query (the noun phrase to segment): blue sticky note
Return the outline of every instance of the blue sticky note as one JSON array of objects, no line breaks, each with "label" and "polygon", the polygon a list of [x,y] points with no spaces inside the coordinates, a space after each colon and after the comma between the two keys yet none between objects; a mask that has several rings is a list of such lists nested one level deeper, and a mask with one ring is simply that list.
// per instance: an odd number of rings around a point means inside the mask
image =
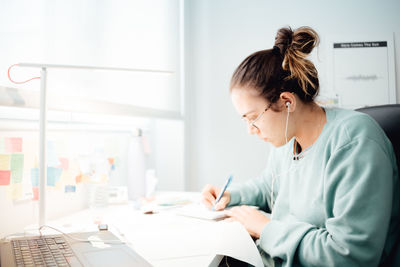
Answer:
[{"label": "blue sticky note", "polygon": [[47,186],[55,186],[57,181],[60,179],[62,173],[62,169],[60,168],[48,167],[47,170]]},{"label": "blue sticky note", "polygon": [[35,187],[39,186],[39,169],[37,168],[32,168],[31,171],[31,182],[33,187]]},{"label": "blue sticky note", "polygon": [[76,192],[76,186],[74,185],[65,185],[65,193],[71,193]]},{"label": "blue sticky note", "polygon": [[47,161],[47,166],[51,167],[55,167],[60,165],[60,162],[57,155],[55,145],[52,141],[47,141],[47,157],[46,155]]}]

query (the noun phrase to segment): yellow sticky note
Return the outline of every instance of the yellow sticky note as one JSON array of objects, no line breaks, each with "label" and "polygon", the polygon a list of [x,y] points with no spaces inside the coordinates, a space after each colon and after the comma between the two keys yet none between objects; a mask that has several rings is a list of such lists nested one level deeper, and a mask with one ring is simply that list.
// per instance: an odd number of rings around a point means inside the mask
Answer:
[{"label": "yellow sticky note", "polygon": [[39,166],[39,164],[37,156],[36,157],[35,155],[34,160],[33,168],[38,168]]},{"label": "yellow sticky note", "polygon": [[64,184],[61,180],[60,180],[56,182],[54,189],[57,190],[61,190],[63,188]]},{"label": "yellow sticky note", "polygon": [[10,155],[4,154],[0,154],[0,170],[10,170]]},{"label": "yellow sticky note", "polygon": [[10,184],[7,188],[7,194],[6,192],[7,199],[12,200],[17,200],[21,198],[22,196],[23,191],[22,188],[22,183],[18,183],[16,184]]},{"label": "yellow sticky note", "polygon": [[75,182],[75,180],[72,172],[70,171],[66,171],[64,169],[61,175],[61,179],[60,180],[65,184],[74,184]]},{"label": "yellow sticky note", "polygon": [[89,183],[90,181],[90,176],[86,175],[82,175],[81,178],[81,182],[84,183]]}]

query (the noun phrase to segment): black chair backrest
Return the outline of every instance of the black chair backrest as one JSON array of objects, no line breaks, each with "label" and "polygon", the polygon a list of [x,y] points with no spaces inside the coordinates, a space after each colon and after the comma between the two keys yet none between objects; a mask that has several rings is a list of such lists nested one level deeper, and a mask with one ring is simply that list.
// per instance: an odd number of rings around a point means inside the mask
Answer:
[{"label": "black chair backrest", "polygon": [[400,104],[393,104],[391,105],[386,105],[365,107],[363,108],[357,109],[357,111],[365,113],[369,115],[374,118],[384,131],[391,142],[393,146],[396,155],[398,168],[400,168]]},{"label": "black chair backrest", "polygon": [[[391,142],[395,152],[397,160],[397,165],[400,171],[400,104],[395,104],[389,105],[374,106],[357,109],[359,111],[365,113],[369,115],[374,118],[384,131]],[[396,244],[394,246],[391,253],[389,254],[384,262],[380,264],[380,267],[385,267],[400,266],[399,257],[397,256],[400,252],[400,238],[397,238]]]}]

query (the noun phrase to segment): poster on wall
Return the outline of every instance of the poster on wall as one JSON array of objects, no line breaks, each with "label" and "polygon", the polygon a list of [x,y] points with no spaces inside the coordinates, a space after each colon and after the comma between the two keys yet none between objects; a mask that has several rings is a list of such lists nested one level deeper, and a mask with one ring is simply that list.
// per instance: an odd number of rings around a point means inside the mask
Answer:
[{"label": "poster on wall", "polygon": [[338,37],[332,38],[329,43],[328,55],[330,55],[330,63],[331,69],[328,74],[330,77],[330,94],[334,99],[334,103],[341,107],[353,109],[368,106],[391,104],[396,103],[395,73],[394,66],[394,58],[393,35],[389,34],[385,36],[380,35],[378,36],[368,35],[364,36]]}]

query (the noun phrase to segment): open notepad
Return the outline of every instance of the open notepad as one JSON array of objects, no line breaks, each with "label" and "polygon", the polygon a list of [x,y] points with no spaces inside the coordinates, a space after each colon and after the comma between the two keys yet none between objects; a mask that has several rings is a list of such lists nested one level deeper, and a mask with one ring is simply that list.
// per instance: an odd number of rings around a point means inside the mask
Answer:
[{"label": "open notepad", "polygon": [[[178,209],[176,209],[175,213],[179,215],[180,215],[197,218],[201,219],[216,220],[227,218],[227,216],[225,210],[219,211],[214,211],[210,210],[200,203],[194,203],[196,204],[187,205]],[[258,209],[258,207],[254,206],[249,206],[255,209]],[[225,209],[229,211],[229,208]]]},{"label": "open notepad", "polygon": [[188,205],[187,205],[175,210],[175,214],[191,217],[197,218],[201,219],[216,220],[222,219],[227,217],[225,211],[212,211],[208,209],[203,205],[199,203]]}]

